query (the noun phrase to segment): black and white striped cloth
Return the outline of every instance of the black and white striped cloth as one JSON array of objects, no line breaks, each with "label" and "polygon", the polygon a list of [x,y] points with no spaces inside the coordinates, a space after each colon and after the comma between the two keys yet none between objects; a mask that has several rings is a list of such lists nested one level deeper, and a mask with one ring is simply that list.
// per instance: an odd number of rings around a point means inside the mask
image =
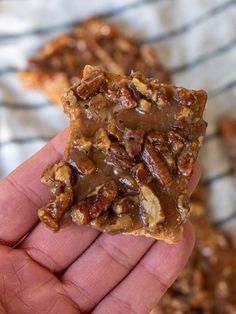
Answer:
[{"label": "black and white striped cloth", "polygon": [[122,0],[93,0],[87,1],[67,0],[0,0],[0,177],[4,177],[25,159],[34,153],[56,134],[69,124],[60,109],[50,104],[44,95],[34,91],[23,90],[16,71],[25,66],[27,57],[31,55],[43,44],[55,36],[70,29],[74,25],[90,15],[97,15],[118,24],[124,31],[129,30],[136,34],[141,42],[149,43],[157,49],[163,63],[173,71],[175,84],[195,89],[203,88],[208,91],[209,99],[205,117],[209,124],[206,141],[201,152],[204,178],[204,183],[209,189],[209,215],[216,224],[230,231],[236,240],[236,185],[232,175],[232,170],[223,149],[217,130],[217,123],[222,117],[236,113],[236,0]]}]

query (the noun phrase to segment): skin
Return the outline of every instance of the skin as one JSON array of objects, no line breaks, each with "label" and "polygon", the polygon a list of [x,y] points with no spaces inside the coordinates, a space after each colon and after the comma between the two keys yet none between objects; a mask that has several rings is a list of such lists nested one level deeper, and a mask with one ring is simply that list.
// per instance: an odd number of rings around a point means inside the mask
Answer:
[{"label": "skin", "polygon": [[[146,238],[121,235],[113,236],[102,234],[86,226],[77,226],[72,224],[58,233],[54,234],[38,221],[37,210],[47,202],[49,196],[47,188],[38,181],[42,172],[47,165],[60,159],[65,145],[67,131],[63,131],[36,154],[0,182],[0,313],[47,313],[68,314],[89,312],[98,313],[148,313],[159,301],[162,296],[179,274],[189,257],[193,248],[195,237],[193,228],[189,222],[185,222],[183,239],[175,245],[169,245],[161,241]],[[197,184],[200,176],[200,165],[196,163],[189,188],[191,194]],[[18,243],[26,235],[25,239]]]}]

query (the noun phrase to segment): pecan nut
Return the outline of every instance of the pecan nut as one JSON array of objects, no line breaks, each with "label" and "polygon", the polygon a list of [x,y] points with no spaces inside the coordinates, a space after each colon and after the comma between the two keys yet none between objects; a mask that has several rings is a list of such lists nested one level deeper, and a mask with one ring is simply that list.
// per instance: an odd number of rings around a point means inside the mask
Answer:
[{"label": "pecan nut", "polygon": [[196,160],[197,152],[196,147],[197,149],[197,144],[193,142],[186,146],[185,147],[182,151],[178,157],[177,164],[178,170],[186,177],[191,175],[193,169],[193,165]]},{"label": "pecan nut", "polygon": [[123,146],[120,145],[115,143],[112,143],[109,150],[107,158],[107,161],[112,164],[116,166],[119,166],[125,168],[131,168],[133,164],[133,162],[129,155],[127,153]]},{"label": "pecan nut", "polygon": [[101,87],[105,80],[104,75],[102,71],[95,70],[91,75],[81,81],[80,85],[78,86],[76,90],[77,94],[80,98],[85,100],[86,99],[90,97],[92,95]]},{"label": "pecan nut", "polygon": [[135,203],[135,201],[134,197],[128,196],[121,199],[114,203],[112,208],[114,212],[118,215],[122,214],[126,214],[132,212],[136,209],[137,209],[137,199]]},{"label": "pecan nut", "polygon": [[132,170],[133,170],[134,176],[136,180],[139,184],[144,183],[148,184],[149,183],[152,181],[152,178],[150,174],[145,167],[143,163],[139,163],[135,165]]},{"label": "pecan nut", "polygon": [[151,189],[151,188],[146,185],[142,184],[141,186],[140,193],[141,214],[141,216],[144,224],[150,227],[151,228],[155,228],[157,224],[162,223],[165,221],[165,217],[164,212],[161,206],[160,202],[158,198]]},{"label": "pecan nut", "polygon": [[122,142],[123,138],[123,131],[119,128],[118,127],[115,119],[111,119],[108,124],[108,128],[107,128],[110,135],[114,136],[116,139]]},{"label": "pecan nut", "polygon": [[158,153],[154,150],[150,144],[146,143],[143,150],[141,154],[141,156],[145,164],[149,171],[162,185],[167,187],[171,186],[174,181],[173,175],[171,173],[169,169],[163,160],[159,157]]},{"label": "pecan nut", "polygon": [[68,189],[56,196],[54,201],[51,202],[44,207],[40,208],[38,211],[38,215],[41,221],[43,221],[49,228],[55,232],[59,230],[60,228],[60,221],[65,212],[69,209],[72,203],[73,197],[72,190]]},{"label": "pecan nut", "polygon": [[118,190],[116,183],[112,179],[103,184],[96,187],[96,189],[85,199],[80,201],[72,207],[72,218],[76,223],[81,224],[85,224],[98,217],[104,213],[111,205],[117,196]]},{"label": "pecan nut", "polygon": [[129,91],[127,87],[123,87],[120,89],[120,93],[119,102],[122,106],[123,109],[129,109],[137,107],[137,103],[132,96],[130,91]]},{"label": "pecan nut", "polygon": [[123,139],[124,145],[128,154],[130,157],[134,157],[140,153],[142,149],[142,145],[144,140],[143,138],[145,134],[145,132],[141,129],[132,130],[126,128],[125,130]]},{"label": "pecan nut", "polygon": [[69,161],[68,162],[77,170],[79,174],[84,175],[90,174],[95,171],[95,166],[92,160],[89,159],[84,152],[80,151],[77,151],[76,155],[73,156],[73,159],[69,159]]},{"label": "pecan nut", "polygon": [[185,219],[190,209],[190,205],[189,198],[186,194],[182,194],[178,196],[177,203],[177,208],[179,212],[182,219],[183,220]]},{"label": "pecan nut", "polygon": [[95,134],[94,144],[95,148],[104,152],[104,153],[108,151],[110,149],[111,143],[110,139],[109,139],[107,131],[103,128],[100,128]]},{"label": "pecan nut", "polygon": [[121,175],[119,178],[119,182],[125,187],[126,193],[127,191],[130,192],[138,192],[139,188],[136,182],[131,176],[127,175]]},{"label": "pecan nut", "polygon": [[140,99],[140,101],[139,105],[138,110],[144,113],[146,113],[150,112],[151,108],[151,103],[145,99],[141,98],[143,99]]}]

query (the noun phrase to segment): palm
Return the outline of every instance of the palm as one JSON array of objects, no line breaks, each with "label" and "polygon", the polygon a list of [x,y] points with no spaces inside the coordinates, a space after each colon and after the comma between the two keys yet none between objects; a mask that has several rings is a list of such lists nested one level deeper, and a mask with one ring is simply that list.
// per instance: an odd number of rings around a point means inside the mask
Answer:
[{"label": "palm", "polygon": [[[37,209],[45,203],[48,197],[46,190],[39,182],[40,174],[47,164],[58,159],[62,149],[62,143],[65,135],[61,134],[7,178],[0,183],[0,243],[4,243],[0,247],[0,313],[58,313],[78,313],[82,312],[107,313],[148,313],[176,277],[186,261],[191,251],[194,236],[190,224],[186,225],[183,240],[176,245],[171,246],[164,243],[141,237],[123,236],[124,235],[112,236],[101,234],[85,226],[79,227],[73,224],[63,229],[59,233],[53,234],[40,223],[37,224]],[[13,245],[26,234],[29,235],[14,249],[5,244]],[[193,181],[192,189],[197,181],[197,176]]]},{"label": "palm", "polygon": [[5,313],[78,313],[76,304],[66,295],[62,284],[59,279],[48,270],[42,267],[30,258],[24,250],[15,250],[1,246],[0,251],[0,296],[0,312]]}]

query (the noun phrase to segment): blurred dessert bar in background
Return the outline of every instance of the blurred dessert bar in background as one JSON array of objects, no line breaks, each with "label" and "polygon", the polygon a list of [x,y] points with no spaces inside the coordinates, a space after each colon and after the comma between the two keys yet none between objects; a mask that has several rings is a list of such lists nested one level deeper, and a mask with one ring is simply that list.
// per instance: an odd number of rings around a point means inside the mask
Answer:
[{"label": "blurred dessert bar in background", "polygon": [[82,76],[82,71],[85,65],[98,65],[110,72],[129,75],[131,71],[139,71],[145,76],[150,77],[154,77],[163,82],[170,82],[170,74],[161,64],[159,59],[154,50],[150,46],[140,44],[133,37],[122,34],[116,26],[107,23],[97,18],[90,18],[76,27],[69,33],[61,35],[42,47],[36,56],[29,59],[27,69],[21,71],[20,75],[25,87],[36,88],[46,93],[53,102],[60,104],[61,96],[65,90],[75,83],[79,82]]}]

